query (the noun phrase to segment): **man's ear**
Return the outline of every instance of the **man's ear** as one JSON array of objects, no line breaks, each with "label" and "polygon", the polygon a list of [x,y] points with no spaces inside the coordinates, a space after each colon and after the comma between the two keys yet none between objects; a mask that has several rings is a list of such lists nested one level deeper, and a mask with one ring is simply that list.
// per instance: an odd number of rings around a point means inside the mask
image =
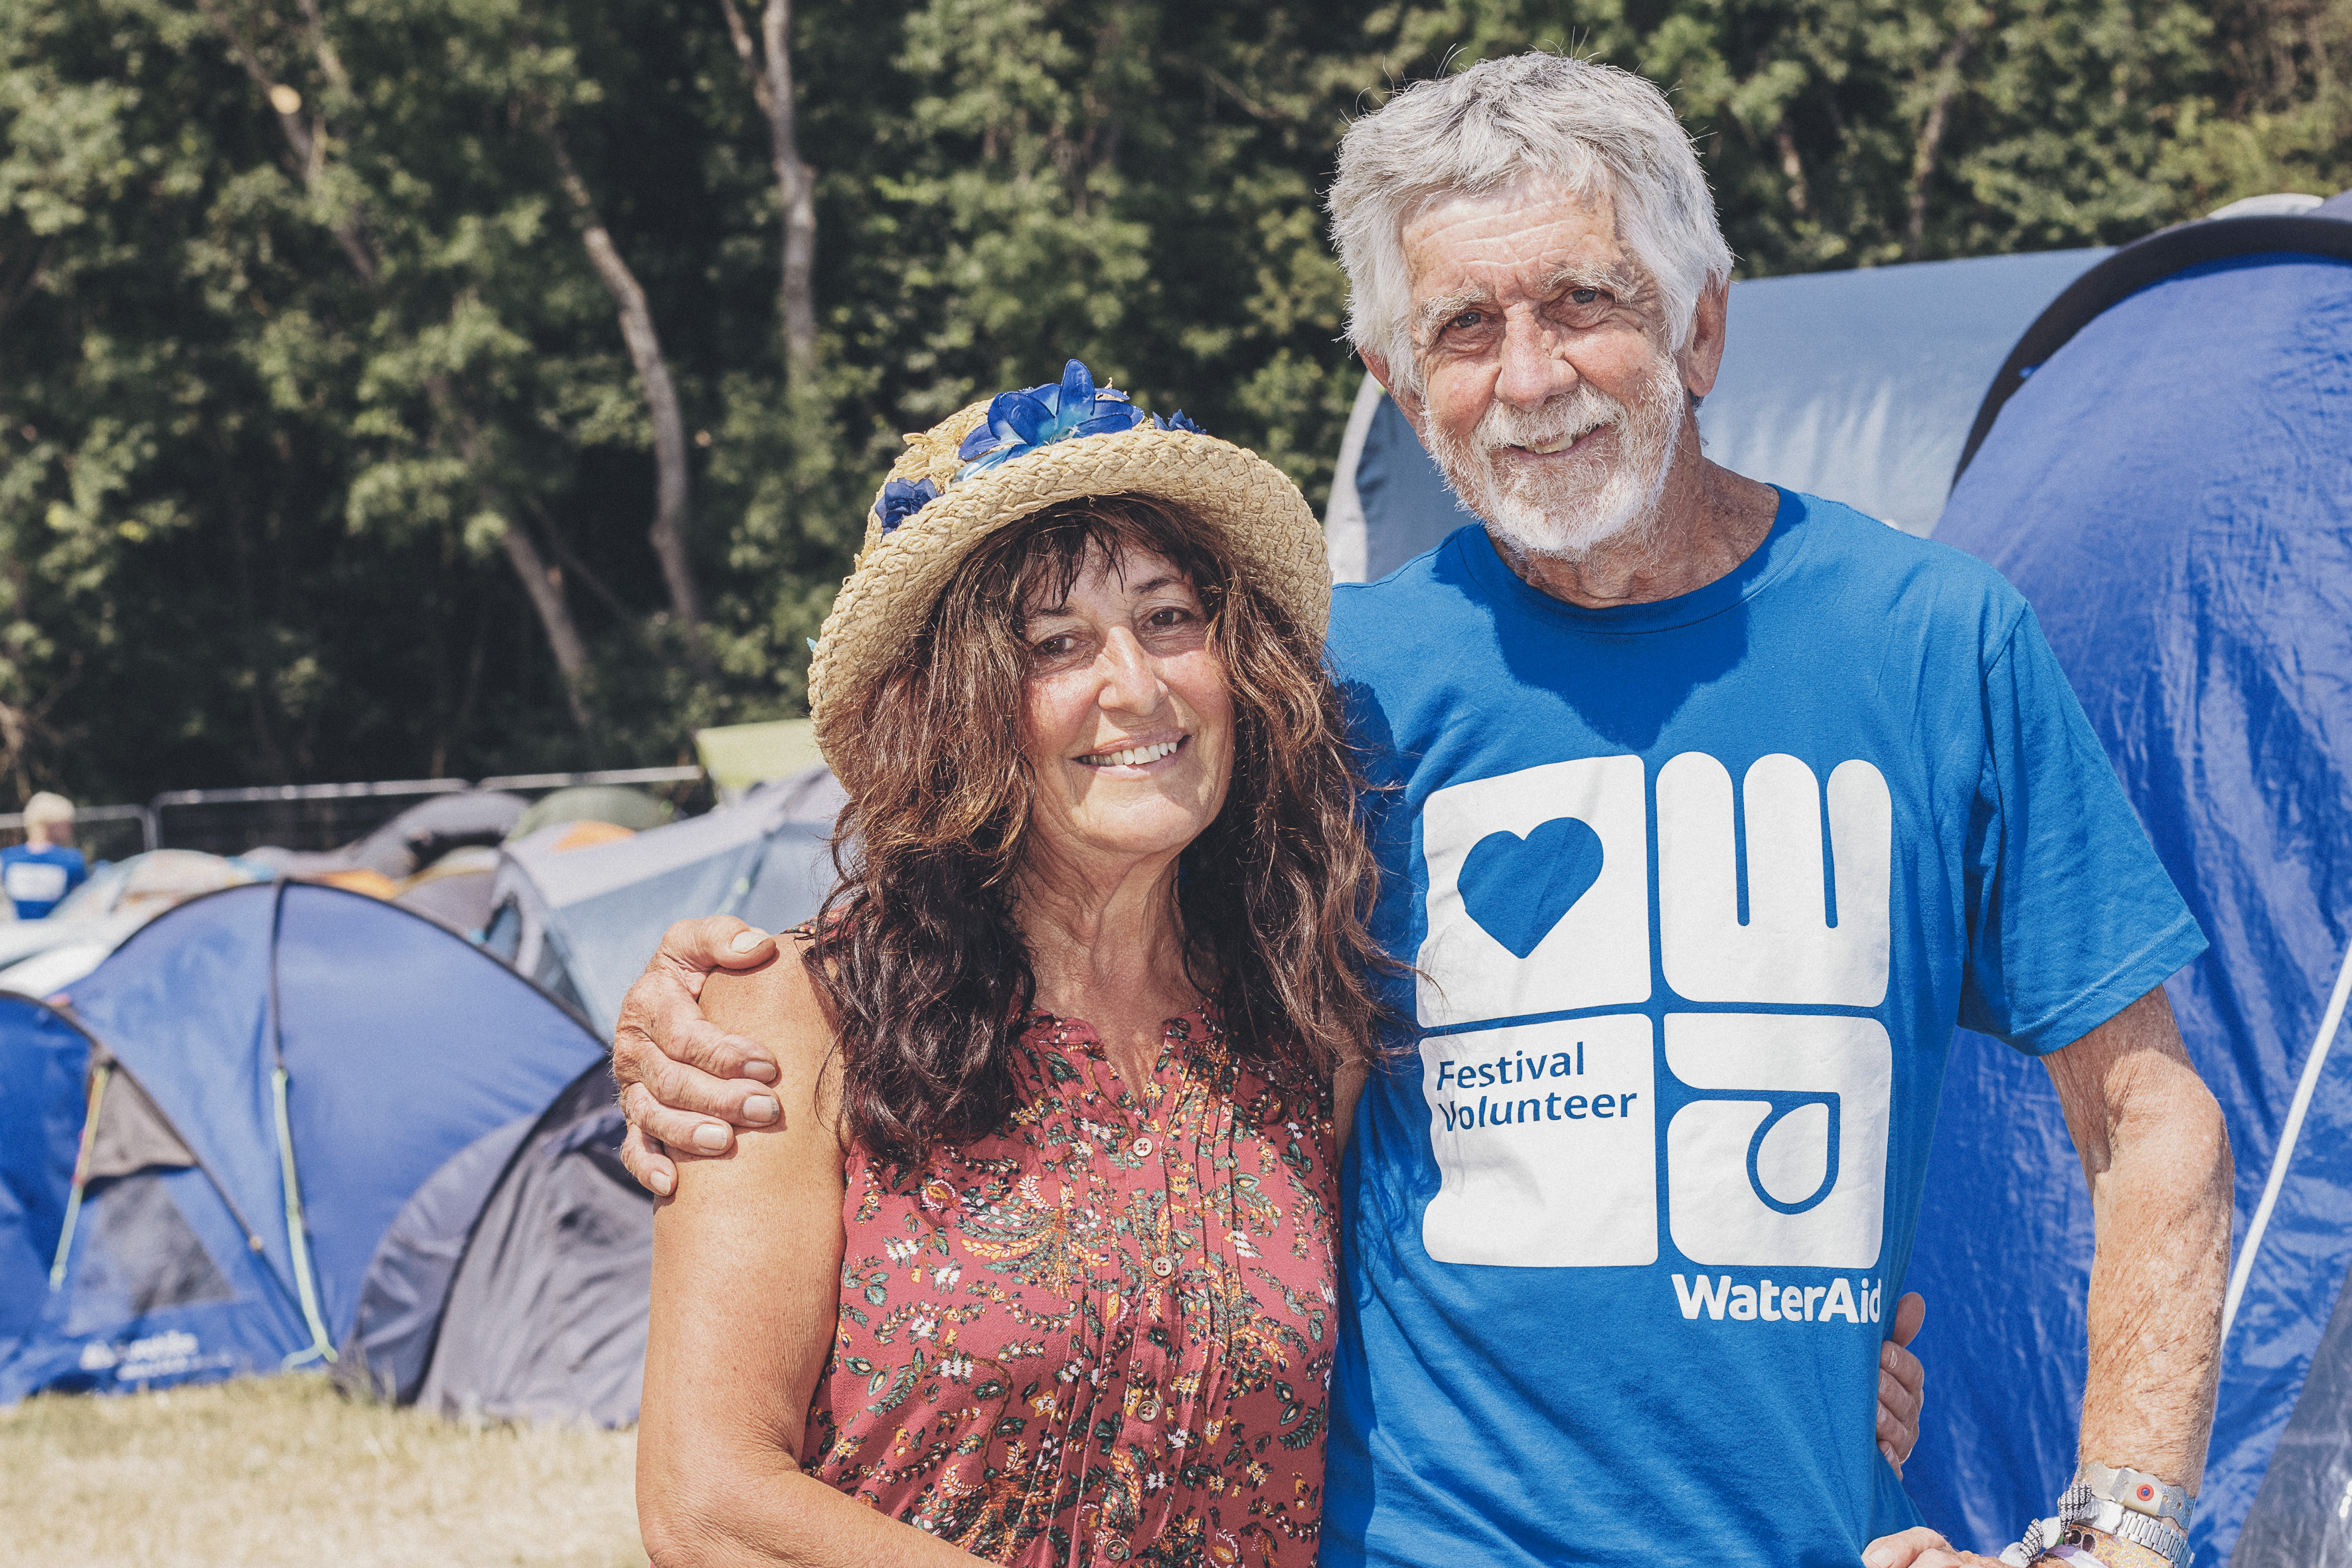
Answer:
[{"label": "man's ear", "polygon": [[1418,437],[1423,435],[1426,406],[1422,399],[1402,388],[1391,373],[1391,365],[1386,356],[1373,351],[1359,348],[1359,354],[1371,375],[1382,387]]},{"label": "man's ear", "polygon": [[1696,306],[1691,337],[1677,357],[1677,367],[1684,387],[1695,397],[1702,398],[1711,392],[1718,375],[1726,342],[1727,321],[1727,282],[1714,284],[1704,290]]}]

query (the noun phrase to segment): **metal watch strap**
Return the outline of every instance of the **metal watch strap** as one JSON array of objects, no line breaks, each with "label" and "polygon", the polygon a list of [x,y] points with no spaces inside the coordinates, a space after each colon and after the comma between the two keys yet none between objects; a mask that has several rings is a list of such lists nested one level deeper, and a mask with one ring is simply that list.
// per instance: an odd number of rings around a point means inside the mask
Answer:
[{"label": "metal watch strap", "polygon": [[2065,1518],[2066,1526],[2088,1529],[2124,1540],[2161,1555],[2179,1568],[2184,1568],[2191,1557],[2187,1536],[2166,1521],[2128,1509],[2109,1500],[2096,1500],[2088,1511]]},{"label": "metal watch strap", "polygon": [[2195,1504],[2184,1488],[2166,1483],[2154,1475],[2126,1468],[2111,1468],[2098,1461],[2085,1458],[2081,1461],[2075,1479],[2076,1487],[2087,1489],[2092,1496],[2116,1503],[2128,1510],[2169,1522],[2177,1530],[2186,1533]]}]

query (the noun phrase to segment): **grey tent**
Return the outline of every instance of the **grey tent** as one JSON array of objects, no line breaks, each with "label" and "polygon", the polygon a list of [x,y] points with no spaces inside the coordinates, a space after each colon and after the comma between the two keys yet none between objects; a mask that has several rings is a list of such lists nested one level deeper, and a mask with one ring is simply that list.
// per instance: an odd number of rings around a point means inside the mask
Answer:
[{"label": "grey tent", "polygon": [[832,879],[827,841],[845,796],[828,771],[820,768],[758,787],[739,802],[709,814],[606,843],[561,850],[569,828],[560,823],[514,840],[502,852],[484,945],[571,1006],[609,1038],[623,995],[675,920],[730,913],[770,931],[794,924],[813,915]]},{"label": "grey tent", "polygon": [[516,795],[495,791],[464,790],[434,795],[404,810],[366,836],[333,850],[319,852],[292,850],[271,846],[254,848],[245,857],[266,865],[279,875],[299,877],[363,868],[394,880],[407,878],[455,850],[468,846],[496,846],[513,829],[527,809],[527,803]]},{"label": "grey tent", "polygon": [[628,1424],[637,1416],[646,1341],[654,1200],[626,1174],[617,1157],[623,1125],[606,1063],[600,1063],[569,1085],[545,1111],[488,1133],[446,1163],[403,1208],[370,1266],[352,1332],[341,1348],[334,1375],[348,1386],[452,1416]]}]

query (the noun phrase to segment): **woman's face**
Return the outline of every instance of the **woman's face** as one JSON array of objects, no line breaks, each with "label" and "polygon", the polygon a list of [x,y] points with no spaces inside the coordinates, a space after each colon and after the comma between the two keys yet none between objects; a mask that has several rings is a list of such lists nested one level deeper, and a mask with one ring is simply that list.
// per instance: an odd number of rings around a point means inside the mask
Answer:
[{"label": "woman's face", "polygon": [[1209,644],[1207,618],[1193,587],[1171,563],[1147,551],[1122,552],[1114,558],[1097,548],[1063,603],[1024,605],[1030,658],[1024,746],[1036,784],[1033,849],[1047,860],[1074,866],[1174,854],[1204,831],[1221,810],[1231,776],[1234,721],[1222,662]]}]

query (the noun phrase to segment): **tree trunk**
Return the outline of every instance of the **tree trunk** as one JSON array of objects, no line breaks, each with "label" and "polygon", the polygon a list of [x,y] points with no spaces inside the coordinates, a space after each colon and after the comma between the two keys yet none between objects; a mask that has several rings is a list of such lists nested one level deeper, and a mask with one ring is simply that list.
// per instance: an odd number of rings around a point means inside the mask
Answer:
[{"label": "tree trunk", "polygon": [[1908,214],[1906,259],[1919,260],[1924,246],[1924,233],[1929,183],[1937,169],[1950,104],[1959,84],[1961,67],[1973,42],[1973,29],[1964,25],[1958,27],[1938,64],[1936,89],[1916,144]]},{"label": "tree trunk", "polygon": [[661,565],[672,606],[692,647],[700,650],[700,607],[687,546],[689,498],[688,444],[678,401],[644,291],[598,217],[591,195],[572,163],[551,113],[541,105],[538,127],[556,163],[561,183],[574,209],[591,262],[615,304],[623,334],[646,397],[654,429],[656,471],[656,513],[648,537]]},{"label": "tree trunk", "polygon": [[536,546],[518,524],[509,520],[502,530],[501,544],[509,561],[531,600],[563,678],[568,704],[574,721],[583,731],[590,727],[591,715],[583,692],[588,662],[585,648],[570,615],[560,578],[549,569]]},{"label": "tree trunk", "polygon": [[731,37],[770,130],[772,165],[779,191],[782,231],[779,317],[789,378],[800,383],[813,364],[814,345],[813,276],[816,225],[814,205],[814,170],[798,157],[791,58],[789,0],[765,0],[760,44],[756,47],[732,0],[719,0]]}]

